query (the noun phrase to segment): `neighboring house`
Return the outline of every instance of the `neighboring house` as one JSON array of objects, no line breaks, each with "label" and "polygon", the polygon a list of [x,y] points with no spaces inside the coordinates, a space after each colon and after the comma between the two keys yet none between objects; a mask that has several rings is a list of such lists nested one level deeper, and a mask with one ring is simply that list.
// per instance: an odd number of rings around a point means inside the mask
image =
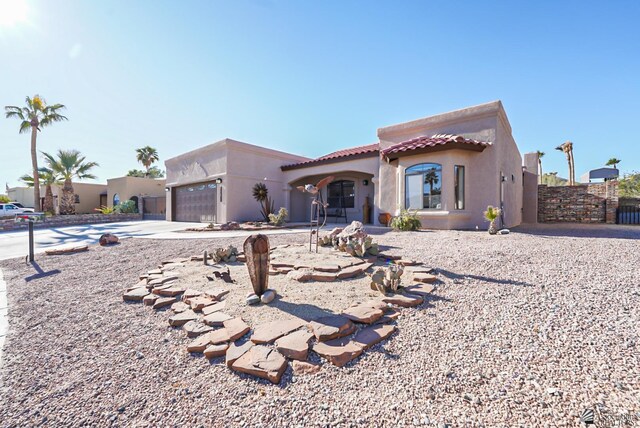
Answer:
[{"label": "neighboring house", "polygon": [[[83,183],[73,183],[75,198],[75,208],[77,214],[82,214],[95,213],[94,209],[100,206],[100,194],[107,191],[107,186],[103,184]],[[41,206],[44,201],[46,187],[41,185],[41,204],[37,206],[34,203],[34,195],[33,188],[25,187],[16,187],[8,189],[8,196],[13,200],[21,203],[26,207],[34,207],[37,211],[41,210]],[[57,213],[62,193],[62,186],[53,185],[52,190],[54,201],[54,205]]]},{"label": "neighboring house", "polygon": [[[110,207],[118,205],[122,201],[133,200],[139,208],[140,206],[140,198],[154,198],[154,201],[149,201],[148,205],[154,204],[153,210],[165,214],[165,210],[164,206],[165,200],[165,179],[157,179],[138,177],[125,176],[107,180],[107,190],[104,197],[104,202],[100,204]],[[155,198],[161,198],[162,206],[155,207]],[[147,211],[147,206],[143,211]]]},{"label": "neighboring house", "polygon": [[603,167],[591,170],[580,177],[580,182],[583,183],[597,182],[611,180],[619,178],[619,170],[616,168]]},{"label": "neighboring house", "polygon": [[363,220],[367,202],[371,211],[370,220],[377,224],[380,213],[398,214],[402,208],[416,210],[424,228],[469,229],[487,227],[482,214],[488,205],[504,207],[504,226],[509,227],[521,224],[523,205],[523,165],[522,158],[513,138],[506,114],[500,101],[481,105],[378,129],[378,143],[337,151],[314,160],[227,139],[167,160],[167,219],[175,221],[194,221],[213,222],[259,220],[259,204],[252,198],[251,189],[256,182],[266,182],[276,209],[281,206],[289,209],[289,222],[308,221],[312,195],[298,191],[297,186],[317,182],[330,174],[335,180],[322,192],[329,205],[329,214],[340,214],[329,221]]}]

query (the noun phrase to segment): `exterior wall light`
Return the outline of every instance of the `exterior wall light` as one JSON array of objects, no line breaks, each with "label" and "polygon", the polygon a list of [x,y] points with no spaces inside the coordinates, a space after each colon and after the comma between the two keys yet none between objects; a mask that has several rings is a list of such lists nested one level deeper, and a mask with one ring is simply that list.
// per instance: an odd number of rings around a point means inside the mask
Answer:
[{"label": "exterior wall light", "polygon": [[170,191],[170,187],[165,187],[164,191],[165,189],[165,192],[169,192]]},{"label": "exterior wall light", "polygon": [[216,178],[214,181],[215,184],[221,184],[222,182],[222,178]]},{"label": "exterior wall light", "polygon": [[362,183],[364,186],[368,186],[369,182],[369,180],[368,179],[364,179],[362,182]]}]

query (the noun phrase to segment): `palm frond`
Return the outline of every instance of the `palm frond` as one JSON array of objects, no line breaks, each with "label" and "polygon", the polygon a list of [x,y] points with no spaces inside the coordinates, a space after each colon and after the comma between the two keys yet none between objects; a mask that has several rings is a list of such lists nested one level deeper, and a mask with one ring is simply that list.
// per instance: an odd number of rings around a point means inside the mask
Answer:
[{"label": "palm frond", "polygon": [[28,121],[24,120],[21,124],[19,129],[19,133],[25,133],[31,130],[31,123]]}]

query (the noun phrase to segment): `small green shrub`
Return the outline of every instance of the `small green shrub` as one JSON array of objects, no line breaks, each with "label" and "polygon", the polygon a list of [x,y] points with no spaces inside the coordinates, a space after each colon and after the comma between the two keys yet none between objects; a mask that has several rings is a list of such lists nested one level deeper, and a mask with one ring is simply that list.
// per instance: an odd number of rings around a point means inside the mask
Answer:
[{"label": "small green shrub", "polygon": [[390,223],[391,227],[395,230],[402,231],[414,231],[420,229],[421,223],[417,215],[417,211],[412,212],[406,209],[402,209],[400,215],[393,218]]},{"label": "small green shrub", "polygon": [[276,226],[280,226],[286,223],[286,217],[288,216],[288,212],[286,208],[282,207],[280,207],[280,208],[277,215],[272,213],[269,216],[270,223]]},{"label": "small green shrub", "polygon": [[96,208],[93,210],[99,212],[102,214],[113,214],[115,210],[115,208],[114,207],[102,206],[100,208]]},{"label": "small green shrub", "polygon": [[6,195],[0,195],[0,203],[7,203],[11,202],[11,199]]},{"label": "small green shrub", "polygon": [[120,203],[115,207],[115,212],[125,214],[136,213],[138,212],[138,208],[136,202],[131,200],[127,200]]}]

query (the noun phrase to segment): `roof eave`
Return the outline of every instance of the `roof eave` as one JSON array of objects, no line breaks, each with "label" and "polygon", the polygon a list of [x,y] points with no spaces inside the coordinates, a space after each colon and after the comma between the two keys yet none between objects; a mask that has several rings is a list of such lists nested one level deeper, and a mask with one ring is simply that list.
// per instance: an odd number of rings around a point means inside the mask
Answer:
[{"label": "roof eave", "polygon": [[357,154],[340,157],[338,158],[320,159],[302,163],[281,166],[281,171],[286,171],[330,164],[345,162],[360,159],[372,157],[377,157],[379,154],[379,150],[373,151]]},{"label": "roof eave", "polygon": [[392,161],[402,157],[424,154],[456,149],[469,151],[480,152],[484,151],[489,145],[452,142],[439,145],[413,149],[403,151],[399,151],[387,154],[382,154],[382,157],[388,161]]}]

